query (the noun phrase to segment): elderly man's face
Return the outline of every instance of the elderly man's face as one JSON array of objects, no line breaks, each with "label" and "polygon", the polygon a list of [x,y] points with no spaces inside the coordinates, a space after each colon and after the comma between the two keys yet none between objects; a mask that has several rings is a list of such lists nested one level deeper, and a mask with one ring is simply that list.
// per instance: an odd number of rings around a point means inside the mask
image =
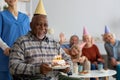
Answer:
[{"label": "elderly man's face", "polygon": [[43,39],[45,36],[47,32],[48,28],[48,24],[47,17],[42,15],[37,15],[33,17],[31,24],[32,33],[39,39]]},{"label": "elderly man's face", "polygon": [[71,47],[73,44],[78,44],[79,42],[79,38],[77,36],[73,36],[72,38],[71,36],[70,43]]}]

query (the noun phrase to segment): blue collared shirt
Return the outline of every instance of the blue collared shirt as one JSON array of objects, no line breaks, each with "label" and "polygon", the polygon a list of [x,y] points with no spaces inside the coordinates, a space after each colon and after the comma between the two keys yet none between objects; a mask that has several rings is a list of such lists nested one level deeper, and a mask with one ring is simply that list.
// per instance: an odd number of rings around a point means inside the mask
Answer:
[{"label": "blue collared shirt", "polygon": [[120,61],[120,41],[118,40],[116,40],[114,45],[113,45],[109,43],[105,43],[105,45],[104,45],[107,53],[110,58],[113,57],[117,60]]}]

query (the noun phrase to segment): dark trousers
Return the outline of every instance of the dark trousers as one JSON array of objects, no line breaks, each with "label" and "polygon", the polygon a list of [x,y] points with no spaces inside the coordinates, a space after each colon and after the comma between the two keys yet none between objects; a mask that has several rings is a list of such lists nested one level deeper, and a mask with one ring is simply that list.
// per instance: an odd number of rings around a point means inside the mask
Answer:
[{"label": "dark trousers", "polygon": [[[93,64],[91,64],[91,70],[96,70],[96,66]],[[90,78],[90,80],[97,80],[94,78]]]},{"label": "dark trousers", "polygon": [[57,80],[85,80],[82,78],[72,78],[67,76],[61,75],[59,75],[59,79]]},{"label": "dark trousers", "polygon": [[50,80],[52,78],[50,77],[44,77],[44,78],[32,76],[24,75],[13,75],[13,80]]}]

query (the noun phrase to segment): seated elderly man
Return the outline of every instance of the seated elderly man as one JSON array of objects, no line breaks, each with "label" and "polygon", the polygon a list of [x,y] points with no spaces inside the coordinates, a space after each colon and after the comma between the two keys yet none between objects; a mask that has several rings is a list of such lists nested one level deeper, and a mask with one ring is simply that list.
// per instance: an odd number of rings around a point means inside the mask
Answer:
[{"label": "seated elderly man", "polygon": [[[13,76],[13,80],[58,80],[58,75],[60,71],[62,71],[66,73],[72,70],[71,65],[72,65],[72,62],[70,58],[64,51],[60,46],[59,43],[52,39],[46,36],[48,30],[48,26],[47,15],[44,13],[38,11],[33,17],[31,23],[30,22],[31,31],[29,31],[26,35],[21,37],[16,41],[11,49],[9,60],[9,65],[10,71]],[[59,55],[60,54],[62,55],[62,59],[69,65],[71,66],[69,67],[64,68],[66,69],[58,70],[52,70],[52,67],[49,65],[51,64],[54,57],[55,56]],[[41,5],[41,2],[40,3]]]},{"label": "seated elderly man", "polygon": [[77,35],[73,35],[71,36],[68,44],[64,44],[65,40],[65,38],[64,34],[60,34],[60,42],[61,46],[68,55],[70,50],[70,47],[71,49],[72,45],[80,43],[79,42],[79,37]]}]

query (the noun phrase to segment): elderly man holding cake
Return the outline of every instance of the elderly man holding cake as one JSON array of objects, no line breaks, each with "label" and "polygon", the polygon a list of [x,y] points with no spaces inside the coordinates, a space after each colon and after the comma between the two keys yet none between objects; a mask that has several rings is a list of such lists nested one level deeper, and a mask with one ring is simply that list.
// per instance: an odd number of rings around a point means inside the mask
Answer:
[{"label": "elderly man holding cake", "polygon": [[[16,40],[18,41],[16,41],[11,49],[9,61],[9,65],[10,71],[13,76],[13,80],[82,80],[80,79],[72,79],[68,77],[60,75],[59,73],[62,72],[67,73],[71,71],[72,71],[72,62],[70,56],[65,53],[65,52],[60,46],[59,42],[55,41],[55,40],[48,37],[47,38],[48,26],[47,15],[44,9],[43,5],[42,0],[40,0],[38,5],[35,11],[35,13],[30,24],[31,30],[25,36],[21,36],[21,37]],[[55,62],[58,61],[59,63]],[[57,68],[55,67],[56,65],[57,67]],[[58,68],[60,69],[57,69]]]}]

